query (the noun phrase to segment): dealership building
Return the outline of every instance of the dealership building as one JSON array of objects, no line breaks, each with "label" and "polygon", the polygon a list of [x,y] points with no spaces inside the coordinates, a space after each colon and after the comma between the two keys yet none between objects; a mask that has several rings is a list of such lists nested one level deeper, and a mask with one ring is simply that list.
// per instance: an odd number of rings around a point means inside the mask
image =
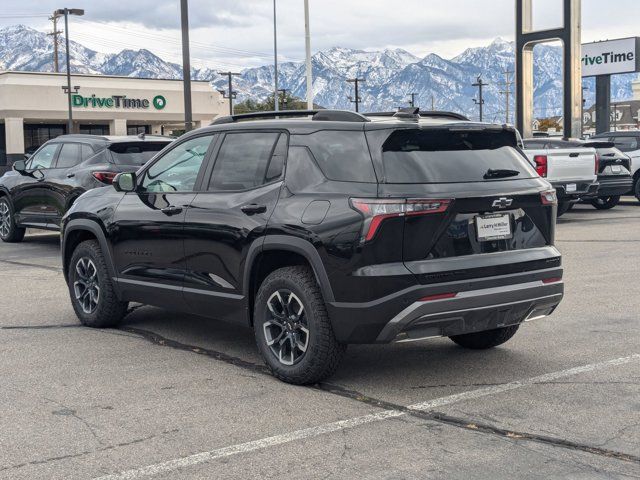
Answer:
[{"label": "dealership building", "polygon": [[[72,75],[72,91],[78,86],[77,93],[72,93],[73,115],[73,133],[104,135],[166,134],[184,130],[184,117],[183,84],[182,80],[164,80],[95,75]],[[49,139],[67,133],[68,100],[63,88],[66,84],[66,75],[56,73],[19,72],[0,72],[0,171],[26,153],[30,153]],[[214,118],[227,112],[228,106],[222,96],[205,81],[191,81],[194,128],[209,124]]]}]

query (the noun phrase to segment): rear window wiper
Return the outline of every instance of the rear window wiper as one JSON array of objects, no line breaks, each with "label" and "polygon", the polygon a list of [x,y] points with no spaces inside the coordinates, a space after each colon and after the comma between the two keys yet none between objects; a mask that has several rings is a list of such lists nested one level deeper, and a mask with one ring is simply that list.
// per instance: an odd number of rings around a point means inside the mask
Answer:
[{"label": "rear window wiper", "polygon": [[521,173],[517,170],[505,169],[488,169],[486,173],[485,173],[483,177],[484,179],[499,178],[503,178],[508,177],[517,176]]}]

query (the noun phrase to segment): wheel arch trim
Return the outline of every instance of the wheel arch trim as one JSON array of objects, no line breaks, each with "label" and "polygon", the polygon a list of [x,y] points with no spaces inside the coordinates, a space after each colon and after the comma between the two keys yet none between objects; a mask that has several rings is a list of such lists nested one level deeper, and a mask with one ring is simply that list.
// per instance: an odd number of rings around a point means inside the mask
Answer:
[{"label": "wheel arch trim", "polygon": [[325,302],[333,302],[335,299],[333,292],[326,270],[316,247],[310,242],[302,238],[283,235],[267,235],[264,240],[260,248],[252,248],[246,263],[247,267],[244,273],[243,285],[246,298],[249,298],[251,284],[250,280],[252,272],[256,266],[256,260],[260,253],[277,250],[282,251],[287,251],[298,254],[305,258],[311,267],[322,292]]},{"label": "wheel arch trim", "polygon": [[[64,232],[62,240],[61,251],[62,260],[65,279],[68,279],[68,268],[66,256],[68,235],[71,232],[80,230],[89,232],[95,236],[99,243],[108,269],[108,273],[111,278],[117,278],[116,269],[106,236],[105,232],[99,223],[95,221],[87,219],[74,219],[67,222],[64,228]],[[114,286],[118,295],[120,294],[116,282]]]}]

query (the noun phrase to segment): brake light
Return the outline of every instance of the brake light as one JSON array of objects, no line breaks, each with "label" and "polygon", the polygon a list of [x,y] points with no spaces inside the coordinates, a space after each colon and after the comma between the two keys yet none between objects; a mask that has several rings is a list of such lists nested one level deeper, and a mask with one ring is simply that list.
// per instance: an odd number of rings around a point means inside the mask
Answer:
[{"label": "brake light", "polygon": [[380,226],[385,219],[396,217],[435,214],[445,212],[451,203],[451,199],[368,199],[352,198],[350,201],[352,207],[364,216],[363,240],[367,242],[373,239]]},{"label": "brake light", "polygon": [[598,174],[599,170],[600,162],[601,158],[599,154],[597,153],[596,152],[595,159],[595,174]]},{"label": "brake light", "polygon": [[541,197],[542,204],[545,205],[557,205],[558,202],[557,197],[556,191],[557,190],[553,189],[551,190],[547,190],[540,193]]},{"label": "brake light", "polygon": [[106,184],[112,184],[112,183],[114,179],[117,174],[116,172],[92,172],[93,176],[99,181]]},{"label": "brake light", "polygon": [[535,156],[534,157],[534,161],[536,166],[536,170],[540,177],[546,177],[547,173],[548,159],[546,155],[537,155]]}]

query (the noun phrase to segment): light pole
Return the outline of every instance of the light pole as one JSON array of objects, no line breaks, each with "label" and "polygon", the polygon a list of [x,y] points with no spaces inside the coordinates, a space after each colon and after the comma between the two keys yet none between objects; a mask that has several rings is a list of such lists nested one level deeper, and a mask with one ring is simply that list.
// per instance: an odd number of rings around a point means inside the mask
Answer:
[{"label": "light pole", "polygon": [[277,40],[277,19],[276,0],[273,0],[273,22],[274,44],[274,110],[277,111],[279,110],[278,99],[279,94],[278,75],[278,63]]},{"label": "light pole", "polygon": [[359,84],[366,81],[364,80],[366,79],[357,77],[352,79],[347,79],[348,84],[349,83],[353,83],[354,84],[355,92],[355,98],[353,97],[349,97],[350,101],[355,104],[355,111],[359,113],[359,105],[361,101],[360,95],[359,92]]},{"label": "light pole", "polygon": [[485,102],[483,96],[483,87],[489,84],[484,83],[480,75],[478,75],[476,83],[473,83],[471,86],[478,87],[479,91],[479,99],[472,99],[479,107],[479,121],[483,123],[483,107]]},{"label": "light pole", "polygon": [[191,83],[189,37],[188,4],[188,0],[180,0],[181,12],[182,49],[183,71],[183,89],[185,113],[185,130],[189,131],[193,128],[192,113]]},{"label": "light pole", "polygon": [[311,50],[310,25],[309,10],[309,0],[304,0],[305,20],[305,38],[306,60],[306,72],[307,106],[308,110],[313,110],[313,84],[312,73]]},{"label": "light pole", "polygon": [[73,9],[65,8],[63,9],[59,9],[54,12],[54,16],[59,16],[64,15],[65,27],[66,64],[67,86],[62,88],[66,91],[68,98],[68,113],[67,134],[72,133],[73,125],[72,102],[71,94],[72,94],[70,66],[70,56],[69,37],[68,16],[71,15],[84,16],[84,9]]},{"label": "light pole", "polygon": [[232,80],[233,76],[238,76],[242,74],[229,71],[227,72],[217,72],[221,75],[226,75],[228,78],[228,93],[224,90],[221,89],[217,91],[222,94],[223,98],[229,99],[229,112],[232,116],[234,112],[233,107],[233,101],[237,96],[237,92],[233,90]]}]

